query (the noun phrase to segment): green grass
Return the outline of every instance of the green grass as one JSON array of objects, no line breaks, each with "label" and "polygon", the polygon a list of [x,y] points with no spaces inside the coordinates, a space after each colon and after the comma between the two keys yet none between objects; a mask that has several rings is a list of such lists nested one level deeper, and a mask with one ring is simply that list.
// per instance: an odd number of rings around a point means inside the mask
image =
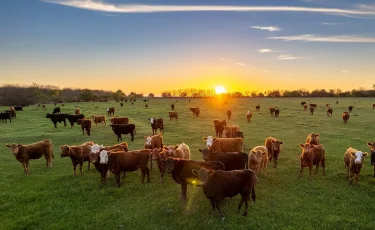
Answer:
[{"label": "green grass", "polygon": [[[159,183],[159,172],[154,166],[151,176],[151,184],[140,184],[140,172],[128,173],[120,189],[116,186],[114,176],[110,177],[106,185],[100,185],[100,176],[94,168],[88,171],[86,162],[84,168],[85,176],[74,176],[70,158],[59,158],[61,144],[76,145],[90,140],[105,145],[115,144],[117,139],[109,127],[93,127],[91,136],[82,136],[79,125],[72,129],[61,124],[55,129],[50,120],[45,118],[46,112],[52,112],[54,105],[47,105],[47,111],[31,106],[17,113],[17,119],[10,124],[0,124],[0,205],[0,229],[373,229],[375,225],[374,216],[375,211],[374,198],[375,180],[372,176],[373,169],[366,158],[360,177],[359,186],[348,185],[343,160],[344,151],[350,146],[365,151],[369,150],[366,141],[375,141],[374,117],[375,111],[370,107],[374,99],[338,99],[341,104],[335,105],[336,98],[304,99],[316,103],[319,107],[312,116],[300,106],[301,99],[232,99],[227,106],[213,99],[193,99],[190,104],[187,100],[150,99],[149,108],[145,109],[142,101],[138,100],[133,107],[128,101],[122,109],[116,102],[100,103],[70,103],[61,108],[63,113],[73,113],[76,104],[86,116],[105,113],[108,106],[117,107],[116,115],[129,117],[131,123],[136,124],[137,135],[134,142],[130,142],[130,136],[124,136],[123,140],[128,142],[131,150],[143,148],[143,136],[152,134],[148,117],[163,117],[165,121],[164,143],[168,144],[187,143],[191,149],[192,159],[201,160],[199,149],[205,145],[202,136],[214,135],[213,119],[226,119],[226,109],[233,109],[232,120],[227,120],[227,124],[238,124],[245,135],[245,151],[262,144],[269,135],[284,141],[281,152],[277,169],[270,167],[268,177],[259,176],[260,183],[256,187],[257,203],[250,203],[249,216],[243,217],[236,211],[240,196],[225,200],[222,209],[226,216],[225,221],[220,221],[218,215],[212,212],[208,201],[199,187],[188,186],[188,202],[179,201],[180,187],[168,174],[163,185]],[[322,177],[322,170],[310,182],[306,168],[302,179],[298,180],[300,147],[309,132],[321,133],[321,143],[326,147],[326,176]],[[30,164],[31,175],[24,175],[22,166],[4,145],[8,143],[31,143],[48,138],[53,141],[55,159],[51,169],[46,169],[44,159],[32,160]],[[168,118],[171,103],[175,103],[179,116],[179,122],[170,122]],[[350,104],[355,106],[347,125],[343,124],[341,115]],[[280,110],[280,118],[270,117],[267,107],[275,104]],[[202,115],[198,118],[194,118],[188,108],[200,105]],[[333,117],[327,118],[325,111],[325,103],[333,104]],[[246,121],[246,110],[252,110],[254,114],[250,125]],[[255,106],[261,103],[261,112],[255,112]],[[1,112],[7,107],[0,107]]]}]

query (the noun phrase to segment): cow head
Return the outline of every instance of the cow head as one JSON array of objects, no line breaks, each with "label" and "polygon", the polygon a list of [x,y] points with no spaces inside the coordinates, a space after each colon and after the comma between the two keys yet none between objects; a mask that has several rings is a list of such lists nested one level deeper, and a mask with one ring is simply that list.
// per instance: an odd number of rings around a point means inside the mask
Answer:
[{"label": "cow head", "polygon": [[247,111],[246,116],[247,114],[247,116],[251,114],[251,111]]},{"label": "cow head", "polygon": [[88,147],[90,147],[90,152],[93,153],[99,153],[104,147],[103,145],[93,144],[93,145]]},{"label": "cow head", "polygon": [[367,142],[367,145],[370,146],[371,150],[375,150],[375,142]]},{"label": "cow head", "polygon": [[99,160],[100,160],[99,155],[99,153],[95,152],[90,152],[89,154],[89,158],[90,162],[95,163]]},{"label": "cow head", "polygon": [[106,150],[102,150],[99,155],[100,160],[100,164],[107,164],[108,162],[108,156],[110,153],[110,152]]},{"label": "cow head", "polygon": [[154,122],[155,118],[151,118],[149,119],[150,121],[151,126]]},{"label": "cow head", "polygon": [[258,149],[259,150],[254,151],[256,150],[251,150],[251,154],[252,154],[256,155],[258,159],[259,159],[263,158],[261,157],[268,154],[268,152],[266,151],[262,151]]},{"label": "cow head", "polygon": [[234,132],[234,138],[240,138],[244,139],[244,137],[243,132],[239,131],[235,131],[237,132]]},{"label": "cow head", "polygon": [[318,145],[319,143],[318,144],[319,140],[319,134],[317,134],[311,133],[310,136],[310,144],[313,144]]},{"label": "cow head", "polygon": [[300,146],[302,149],[302,154],[304,157],[304,159],[309,159],[311,158],[312,150],[313,149],[315,145],[314,144],[306,143],[304,144],[300,144]]},{"label": "cow head", "polygon": [[176,154],[176,150],[175,146],[171,146],[173,145],[169,146],[164,146],[164,150],[166,150],[168,155],[169,156],[173,156],[173,158]]},{"label": "cow head", "polygon": [[358,152],[354,152],[350,153],[355,157],[355,164],[363,164],[364,157],[365,157],[369,154],[366,152],[356,151]]},{"label": "cow head", "polygon": [[157,160],[160,159],[160,153],[164,150],[162,149],[154,148],[151,153],[151,156],[153,160]]},{"label": "cow head", "polygon": [[203,184],[207,183],[208,179],[214,172],[213,170],[208,170],[204,168],[200,168],[199,170],[193,169],[192,171],[193,175],[197,176],[200,182]]},{"label": "cow head", "polygon": [[209,148],[213,145],[214,140],[218,139],[215,137],[215,138],[211,136],[207,136],[209,137],[203,137],[202,139],[206,141],[206,147]]},{"label": "cow head", "polygon": [[150,136],[144,136],[145,141],[145,145],[150,146],[151,146],[152,142],[152,137]]},{"label": "cow head", "polygon": [[7,144],[6,147],[8,147],[12,153],[13,155],[17,156],[19,152],[19,148],[23,145],[21,144],[10,144],[12,145]]},{"label": "cow head", "polygon": [[179,159],[169,157],[169,159],[168,157],[165,161],[164,159],[165,164],[165,168],[166,172],[170,173],[173,172],[176,166],[179,162]]},{"label": "cow head", "polygon": [[71,152],[71,150],[69,146],[65,145],[61,146],[60,145],[61,152],[60,157],[66,157],[70,156]]},{"label": "cow head", "polygon": [[52,116],[52,115],[48,113],[47,115],[46,113],[46,118],[51,118]]},{"label": "cow head", "polygon": [[202,151],[202,149],[198,149],[200,150],[198,151],[202,153],[202,158],[207,161],[208,161],[210,156],[210,152],[208,148],[204,148]]},{"label": "cow head", "polygon": [[276,140],[272,140],[272,146],[273,150],[279,151],[280,149],[280,145],[283,144],[283,141]]},{"label": "cow head", "polygon": [[84,119],[78,119],[77,121],[77,125],[82,125],[82,123]]}]

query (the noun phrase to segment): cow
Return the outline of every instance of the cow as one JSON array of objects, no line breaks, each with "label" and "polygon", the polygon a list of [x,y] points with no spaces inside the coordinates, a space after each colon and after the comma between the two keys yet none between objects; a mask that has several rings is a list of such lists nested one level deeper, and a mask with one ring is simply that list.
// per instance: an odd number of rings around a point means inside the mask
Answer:
[{"label": "cow", "polygon": [[274,113],[275,115],[275,117],[279,117],[280,110],[279,109],[275,109]]},{"label": "cow", "polygon": [[67,114],[46,114],[46,118],[48,118],[54,123],[54,127],[57,128],[57,122],[61,123],[62,122],[63,122],[65,127],[66,125],[66,120]]},{"label": "cow", "polygon": [[349,113],[350,112],[343,112],[342,116],[344,124],[347,124],[348,121],[350,116]]},{"label": "cow", "polygon": [[23,107],[21,106],[14,106],[14,110],[17,111],[23,111]]},{"label": "cow", "polygon": [[256,107],[256,111],[259,112],[260,110],[260,105],[257,105]]},{"label": "cow", "polygon": [[119,124],[128,124],[129,122],[129,118],[125,117],[113,117],[111,118],[110,119],[110,123],[114,125]]},{"label": "cow", "polygon": [[121,101],[120,106],[123,107],[123,103]]},{"label": "cow", "polygon": [[81,114],[80,108],[76,108],[75,111],[76,116],[77,115]]},{"label": "cow", "polygon": [[[167,159],[162,161],[164,165],[166,172],[171,174],[172,178],[174,179],[176,183],[181,185],[181,200],[187,200],[187,184],[194,185],[198,184],[198,179],[192,172],[193,169],[198,170],[201,168],[216,170],[223,170],[226,168],[222,162],[209,162],[189,160],[168,157]],[[164,174],[163,172],[160,178],[163,178]]]},{"label": "cow", "polygon": [[221,212],[220,205],[222,201],[225,197],[233,197],[240,193],[242,198],[238,205],[239,212],[244,202],[245,204],[245,208],[243,216],[248,216],[248,203],[250,199],[250,194],[253,201],[255,202],[256,197],[255,190],[255,185],[258,181],[254,171],[246,169],[240,170],[227,171],[217,170],[208,170],[204,168],[200,168],[199,170],[193,169],[192,173],[198,176],[201,185],[203,189],[204,194],[210,201],[213,210],[217,209],[221,217],[221,221],[225,219],[224,214]]},{"label": "cow", "polygon": [[221,121],[216,119],[216,120],[213,121],[215,127],[216,137],[220,137],[221,139],[224,129],[224,127],[227,125],[225,120],[221,120]]},{"label": "cow", "polygon": [[231,110],[227,110],[227,115],[228,119],[231,119],[232,111]]},{"label": "cow", "polygon": [[336,100],[336,104],[339,104],[338,100],[337,102]]},{"label": "cow", "polygon": [[202,157],[204,161],[219,161],[223,163],[226,171],[244,169],[246,169],[248,162],[248,154],[247,154],[243,152],[225,152],[211,151],[207,148],[203,148],[205,149],[199,149],[199,153],[200,151],[202,153]]},{"label": "cow", "polygon": [[327,103],[326,105],[326,109],[328,109],[330,106],[331,105]]},{"label": "cow", "polygon": [[373,102],[372,106],[373,110],[375,108],[375,104]]},{"label": "cow", "polygon": [[192,111],[193,115],[194,116],[198,117],[200,113],[200,108],[198,107],[194,108],[190,108],[190,111]]},{"label": "cow", "polygon": [[353,108],[353,106],[349,106],[348,109],[349,113],[352,112]]},{"label": "cow", "polygon": [[80,119],[78,120],[77,121],[77,125],[81,125],[83,135],[84,135],[84,131],[86,128],[86,132],[89,137],[90,135],[91,128],[92,122],[92,121],[88,119]]},{"label": "cow", "polygon": [[239,138],[244,139],[244,136],[242,131],[238,131],[234,132],[234,137],[232,138]]},{"label": "cow", "polygon": [[315,108],[311,107],[310,108],[310,115],[313,115]]},{"label": "cow", "polygon": [[156,148],[152,150],[151,157],[151,164],[150,164],[152,167],[152,160],[156,161],[160,174],[160,183],[163,183],[163,176],[165,172],[165,168],[164,161],[169,157],[174,157],[168,155],[168,151],[165,151],[164,148],[158,149],[160,148]]},{"label": "cow", "polygon": [[111,108],[107,108],[107,113],[110,118],[111,114],[113,117],[115,113],[115,108],[113,107],[109,107]]},{"label": "cow", "polygon": [[367,142],[367,145],[370,146],[371,154],[371,165],[373,165],[374,169],[373,176],[375,179],[375,142]]},{"label": "cow", "polygon": [[330,107],[328,107],[327,111],[327,115],[328,117],[332,117],[333,109]]},{"label": "cow", "polygon": [[19,144],[6,144],[6,147],[8,147],[12,153],[20,163],[22,163],[24,170],[25,175],[30,173],[29,164],[29,160],[36,159],[38,159],[44,156],[46,160],[46,167],[52,167],[52,161],[54,158],[53,152],[52,141],[48,139],[46,140],[41,141],[31,144],[27,145]]},{"label": "cow", "polygon": [[173,109],[174,111],[175,106],[176,105],[172,104],[170,106],[172,111]]},{"label": "cow", "polygon": [[359,175],[364,161],[364,157],[368,156],[368,154],[369,153],[360,151],[351,147],[345,152],[344,157],[344,163],[348,170],[349,185],[353,183],[353,180],[355,184],[357,183],[359,179]]},{"label": "cow", "polygon": [[274,168],[276,168],[277,164],[277,160],[280,153],[281,146],[279,145],[283,144],[283,141],[277,140],[277,139],[272,137],[268,137],[265,141],[265,145],[268,151],[269,162],[273,160],[274,164]]},{"label": "cow", "polygon": [[54,107],[52,114],[60,114],[61,112],[60,107],[56,107],[55,109]]},{"label": "cow", "polygon": [[117,141],[122,140],[122,136],[120,135],[125,134],[125,135],[130,134],[131,136],[131,141],[134,141],[134,136],[136,133],[135,129],[135,125],[133,124],[114,124],[116,125],[111,124],[112,130],[117,136],[118,137]]},{"label": "cow", "polygon": [[238,131],[240,131],[240,129],[238,125],[234,125],[230,126],[224,126],[224,133],[226,138],[234,138],[234,133]]},{"label": "cow", "polygon": [[16,119],[16,111],[14,110],[5,110],[6,113],[9,113],[12,119]]},{"label": "cow", "polygon": [[37,107],[40,108],[40,104],[38,104]]},{"label": "cow", "polygon": [[304,104],[303,107],[304,107],[304,111],[308,110],[307,109],[307,104]]},{"label": "cow", "polygon": [[164,133],[164,127],[163,118],[149,118],[152,129],[152,133],[154,133],[151,135],[155,135],[157,133],[157,129],[159,129],[160,133]]},{"label": "cow", "polygon": [[45,111],[46,108],[45,103],[44,105],[43,103],[42,107]]},{"label": "cow", "polygon": [[301,102],[301,106],[304,106],[306,103],[307,102]]},{"label": "cow", "polygon": [[148,108],[148,104],[145,104],[145,108]]},{"label": "cow", "polygon": [[126,152],[124,151],[119,151],[113,152],[105,150],[101,150],[100,155],[99,153],[101,168],[102,166],[102,183],[106,183],[107,172],[110,171],[115,175],[116,179],[117,186],[120,187],[121,185],[121,171],[126,172],[133,172],[140,169],[142,173],[141,183],[144,183],[145,178],[147,175],[147,183],[151,182],[150,181],[150,171],[148,167],[148,162],[150,158],[151,150],[148,149],[138,150]]},{"label": "cow", "polygon": [[300,169],[299,178],[300,178],[303,172],[303,168],[305,167],[309,167],[309,172],[310,178],[311,180],[312,173],[312,169],[313,165],[316,165],[316,169],[315,174],[317,174],[319,166],[320,165],[322,165],[323,171],[323,175],[325,175],[325,151],[324,146],[320,144],[316,145],[308,143],[303,143],[305,144],[300,144],[301,149],[302,147],[302,152],[300,156]]},{"label": "cow", "polygon": [[311,145],[319,145],[320,143],[320,135],[318,134],[311,133],[309,134],[308,135],[306,139],[306,142],[304,143],[309,143]]},{"label": "cow", "polygon": [[66,116],[66,117],[68,120],[71,126],[72,129],[74,127],[74,123],[75,123],[80,119],[84,119],[84,114],[69,114],[67,115]]},{"label": "cow", "polygon": [[203,137],[202,139],[206,141],[206,147],[210,149],[209,150],[213,151],[224,152],[243,152],[243,139],[239,138],[218,138],[210,136],[207,137]]},{"label": "cow", "polygon": [[310,103],[309,106],[313,108],[316,108],[317,110],[317,104],[314,104]]},{"label": "cow", "polygon": [[11,120],[12,118],[10,113],[0,113],[0,118],[3,123],[5,122],[6,124],[8,119],[9,120],[11,124]]},{"label": "cow", "polygon": [[92,119],[96,126],[97,127],[99,122],[100,123],[103,125],[103,122],[106,127],[106,117],[102,115],[94,115],[96,116],[92,116]]},{"label": "cow", "polygon": [[181,144],[177,144],[175,147],[175,153],[174,157],[184,159],[190,160],[190,149],[188,145],[186,145],[183,141]]},{"label": "cow", "polygon": [[246,116],[248,124],[249,123],[250,123],[252,116],[253,115],[251,111],[247,111]]},{"label": "cow", "polygon": [[60,146],[61,152],[60,157],[70,157],[73,165],[74,175],[77,175],[76,170],[76,166],[80,164],[80,172],[82,176],[83,174],[82,167],[84,162],[88,161],[88,171],[90,168],[90,162],[89,153],[91,152],[91,148],[94,144],[94,142],[90,141],[77,146],[72,146],[64,145]]},{"label": "cow", "polygon": [[275,111],[275,107],[270,107],[269,109],[271,116],[273,116]]},{"label": "cow", "polygon": [[145,141],[144,148],[145,149],[152,149],[159,148],[159,149],[164,147],[163,138],[162,134],[156,134],[158,135],[148,136],[144,136]]},{"label": "cow", "polygon": [[252,169],[253,170],[258,174],[260,173],[260,170],[264,169],[264,173],[265,175],[267,174],[268,158],[268,151],[266,147],[264,146],[257,146],[250,150],[248,157],[249,155],[248,164],[248,169]]},{"label": "cow", "polygon": [[170,111],[168,112],[169,116],[171,122],[172,121],[175,119],[177,122],[178,118],[178,113],[175,111]]}]

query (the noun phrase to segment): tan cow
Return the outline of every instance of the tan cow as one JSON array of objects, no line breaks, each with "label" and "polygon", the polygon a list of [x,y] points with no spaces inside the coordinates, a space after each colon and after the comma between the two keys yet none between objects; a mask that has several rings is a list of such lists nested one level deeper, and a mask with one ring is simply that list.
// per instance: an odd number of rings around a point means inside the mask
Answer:
[{"label": "tan cow", "polygon": [[92,116],[93,121],[95,124],[97,128],[98,123],[104,124],[106,127],[106,117],[103,115],[94,115],[96,116]]},{"label": "tan cow", "polygon": [[316,165],[316,169],[315,174],[317,174],[319,166],[321,163],[323,170],[323,175],[325,175],[325,150],[323,146],[324,145],[315,145],[307,143],[303,144],[299,144],[302,149],[302,153],[300,156],[300,171],[299,178],[300,178],[303,172],[303,168],[305,167],[309,167],[309,172],[310,176],[310,180],[311,178],[312,169],[313,165]]},{"label": "tan cow", "polygon": [[224,126],[224,133],[227,139],[228,138],[233,138],[235,137],[235,133],[239,131],[240,131],[240,127],[237,125],[234,125],[230,126]]},{"label": "tan cow", "polygon": [[359,175],[364,161],[364,156],[365,158],[368,154],[367,152],[363,152],[358,150],[351,147],[345,152],[344,157],[344,163],[348,170],[348,176],[350,185],[352,182],[353,184],[353,179],[355,184],[357,183],[359,179]]},{"label": "tan cow", "polygon": [[264,173],[265,175],[267,174],[268,156],[268,151],[266,147],[264,146],[256,146],[250,151],[249,156],[249,168],[251,169],[250,165],[251,161],[251,159],[254,159],[254,157],[250,158],[250,155],[254,155],[256,158],[258,160],[253,162],[258,162],[258,166],[256,168],[259,170],[255,172],[260,173],[260,170],[264,169]]},{"label": "tan cow", "polygon": [[206,141],[206,146],[210,151],[227,152],[243,152],[243,139],[239,138],[218,138],[210,136],[206,137],[201,138]]},{"label": "tan cow", "polygon": [[178,118],[178,114],[177,111],[171,111],[169,112],[168,112],[170,120],[171,121],[176,120],[177,122]]},{"label": "tan cow", "polygon": [[246,115],[247,119],[247,122],[250,123],[252,116],[253,115],[251,111],[247,111]]},{"label": "tan cow", "polygon": [[313,144],[315,145],[319,145],[320,143],[320,139],[319,134],[310,133],[310,135],[309,133],[306,139],[306,142],[305,143]]},{"label": "tan cow", "polygon": [[281,145],[282,143],[283,145],[283,141],[277,140],[277,139],[272,137],[268,137],[265,141],[265,147],[266,147],[268,151],[268,155],[269,161],[272,161],[272,158],[274,163],[274,168],[276,168],[277,164],[277,160],[280,153]]},{"label": "tan cow", "polygon": [[347,124],[348,121],[350,116],[349,113],[350,112],[343,112],[342,116],[344,124]]},{"label": "tan cow", "polygon": [[75,111],[76,116],[77,115],[81,114],[80,109],[81,108],[76,108]]}]

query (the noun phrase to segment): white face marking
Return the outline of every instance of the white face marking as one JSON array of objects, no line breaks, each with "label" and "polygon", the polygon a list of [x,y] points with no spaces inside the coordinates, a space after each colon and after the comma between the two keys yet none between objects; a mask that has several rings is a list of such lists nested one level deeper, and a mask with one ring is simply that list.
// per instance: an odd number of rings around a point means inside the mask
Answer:
[{"label": "white face marking", "polygon": [[150,121],[151,124],[153,124],[154,120],[154,118],[151,118]]},{"label": "white face marking", "polygon": [[168,147],[168,153],[171,154],[172,153],[174,148],[172,147]]},{"label": "white face marking", "polygon": [[151,145],[152,138],[151,137],[147,137],[145,142],[147,146],[148,145]]},{"label": "white face marking", "polygon": [[107,108],[107,113],[109,110],[109,108]]},{"label": "white face marking", "polygon": [[101,151],[99,157],[100,155],[100,164],[107,164],[108,162],[108,152],[105,150],[103,150]]},{"label": "white face marking", "polygon": [[250,115],[251,112],[249,111],[247,111],[247,115]]},{"label": "white face marking", "polygon": [[361,163],[362,161],[363,153],[360,151],[359,151],[355,153],[355,158],[356,156],[355,163]]},{"label": "white face marking", "polygon": [[206,144],[207,148],[211,147],[213,143],[213,137],[212,136],[208,136],[207,139],[207,143]]},{"label": "white face marking", "polygon": [[105,148],[104,147],[103,145],[93,144],[95,145],[90,146],[91,152],[94,153],[99,153],[101,148]]}]

